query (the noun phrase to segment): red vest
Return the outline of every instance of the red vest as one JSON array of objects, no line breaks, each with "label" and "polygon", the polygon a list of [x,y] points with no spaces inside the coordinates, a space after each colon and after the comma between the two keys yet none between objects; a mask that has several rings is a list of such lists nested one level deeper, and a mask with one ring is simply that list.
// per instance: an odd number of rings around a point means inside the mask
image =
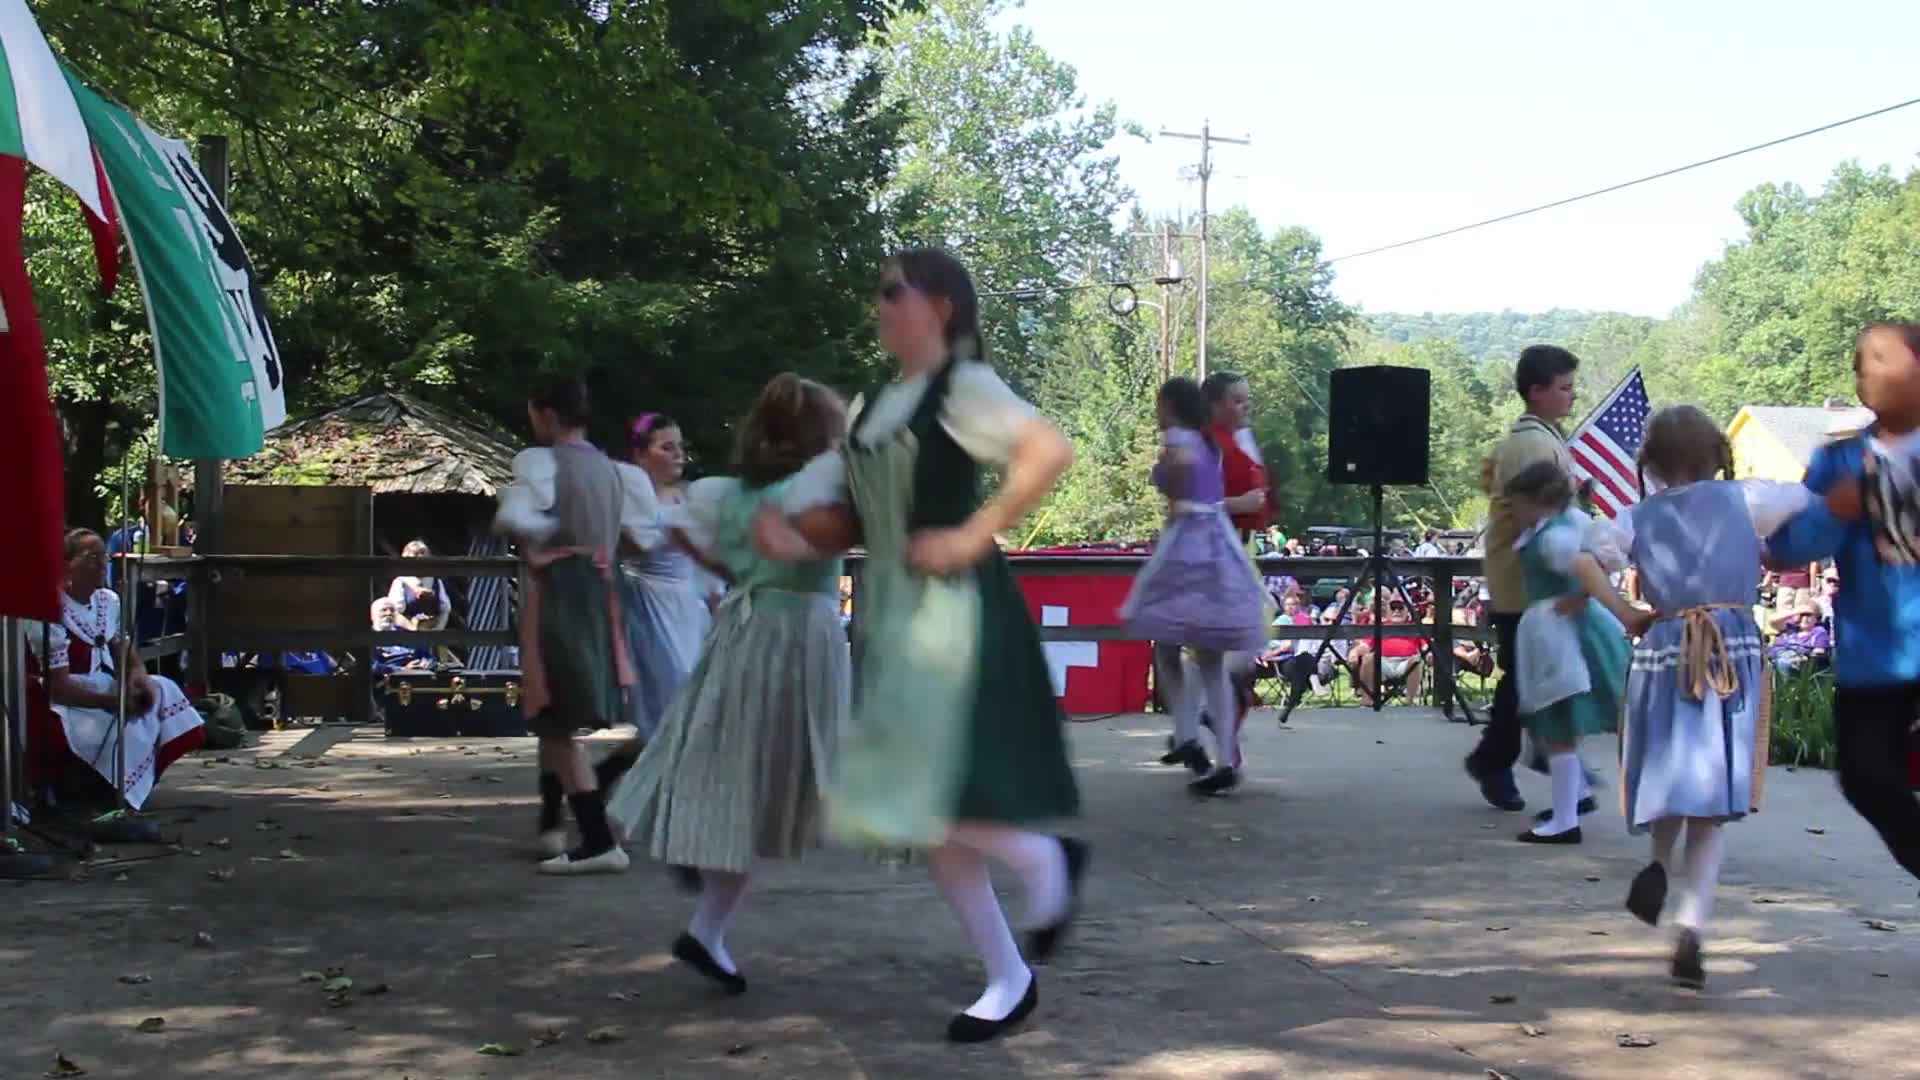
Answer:
[{"label": "red vest", "polygon": [[1263,487],[1268,489],[1265,506],[1252,512],[1230,515],[1234,527],[1243,532],[1267,528],[1271,523],[1276,507],[1267,472],[1262,461],[1246,452],[1235,440],[1235,431],[1218,425],[1210,432],[1222,455],[1222,468],[1225,497],[1232,498]]}]

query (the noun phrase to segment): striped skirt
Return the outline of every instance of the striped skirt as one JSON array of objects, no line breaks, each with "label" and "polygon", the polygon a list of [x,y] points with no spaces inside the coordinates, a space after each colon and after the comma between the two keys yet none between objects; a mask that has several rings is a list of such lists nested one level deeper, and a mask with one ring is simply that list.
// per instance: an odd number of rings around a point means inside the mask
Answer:
[{"label": "striped skirt", "polygon": [[822,797],[849,709],[849,655],[834,596],[749,587],[735,591],[721,607],[706,650],[635,765],[609,795],[608,814],[638,850],[669,864],[744,873],[756,859],[792,857],[817,844],[821,833]]}]

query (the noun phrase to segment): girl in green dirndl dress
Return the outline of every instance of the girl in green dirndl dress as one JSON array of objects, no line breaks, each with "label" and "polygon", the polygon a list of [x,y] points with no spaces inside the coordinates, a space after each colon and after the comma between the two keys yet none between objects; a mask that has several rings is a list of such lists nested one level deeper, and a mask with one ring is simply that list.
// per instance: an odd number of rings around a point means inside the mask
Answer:
[{"label": "girl in green dirndl dress", "polygon": [[663,715],[658,731],[608,798],[608,816],[653,858],[697,871],[701,895],[686,931],[671,946],[674,957],[733,993],[745,992],[746,981],[726,949],[725,934],[746,896],[752,872],[760,860],[795,857],[818,844],[825,784],[845,725],[849,690],[847,643],[838,612],[839,558],[779,563],[755,552],[751,537],[753,516],[761,506],[778,505],[799,469],[814,456],[840,444],[846,425],[845,405],[828,388],[785,373],[765,387],[740,429],[732,477],[709,477],[691,485],[679,519],[669,519],[669,531],[704,562],[724,569],[734,586],[720,607],[703,654]]},{"label": "girl in green dirndl dress", "polygon": [[[1649,613],[1633,608],[1611,585],[1602,566],[1586,546],[1591,519],[1571,506],[1574,491],[1570,480],[1556,462],[1541,462],[1521,470],[1503,489],[1531,524],[1517,541],[1529,604],[1520,625],[1522,724],[1547,757],[1553,792],[1552,813],[1516,838],[1527,843],[1576,844],[1581,842],[1578,807],[1586,781],[1577,746],[1583,736],[1618,733],[1624,703],[1630,651],[1626,627],[1644,631]],[[1535,672],[1548,672],[1552,657],[1563,660],[1557,673],[1577,672],[1584,663],[1587,689],[1579,692],[1536,692]],[[1560,620],[1571,620],[1572,641],[1567,643]],[[1530,706],[1529,698],[1544,699]]]},{"label": "girl in green dirndl dress", "polygon": [[[990,1040],[1024,1019],[1037,1003],[1037,982],[1028,963],[1046,960],[1073,917],[1088,850],[1077,841],[1030,830],[1027,825],[1074,814],[1079,800],[1065,749],[1064,723],[1037,630],[994,538],[1044,498],[1073,457],[1067,439],[978,360],[977,295],[966,269],[946,253],[916,249],[887,261],[875,305],[881,343],[900,363],[900,378],[856,403],[847,447],[811,462],[789,489],[783,512],[764,512],[755,527],[763,553],[796,561],[863,541],[867,553],[856,603],[857,704],[827,797],[828,827],[843,840],[872,848],[919,848],[943,897],[955,913],[987,970],[986,991],[949,1022],[948,1038],[962,1043]],[[988,859],[1002,863],[1023,879],[1030,933],[1024,959],[991,886]],[[1005,467],[1006,479],[995,499],[981,500],[980,466]]]}]

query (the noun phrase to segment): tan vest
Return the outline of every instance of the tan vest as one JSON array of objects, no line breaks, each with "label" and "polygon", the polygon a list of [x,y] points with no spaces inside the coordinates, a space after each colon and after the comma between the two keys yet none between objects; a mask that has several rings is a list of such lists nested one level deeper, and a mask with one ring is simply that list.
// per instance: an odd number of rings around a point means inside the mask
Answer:
[{"label": "tan vest", "polygon": [[1518,519],[1516,506],[1500,493],[1509,480],[1527,467],[1542,461],[1553,461],[1570,474],[1573,466],[1562,433],[1553,425],[1532,415],[1523,415],[1490,455],[1493,468],[1484,561],[1491,606],[1495,613],[1519,614],[1528,604],[1519,554],[1514,547],[1527,525]]}]

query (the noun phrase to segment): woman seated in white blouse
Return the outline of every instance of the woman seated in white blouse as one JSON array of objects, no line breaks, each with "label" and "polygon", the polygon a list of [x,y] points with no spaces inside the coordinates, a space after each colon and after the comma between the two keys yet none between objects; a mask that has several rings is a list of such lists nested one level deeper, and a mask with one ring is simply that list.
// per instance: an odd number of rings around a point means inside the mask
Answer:
[{"label": "woman seated in white blouse", "polygon": [[124,666],[127,673],[123,793],[130,808],[143,807],[159,775],[179,756],[205,744],[204,720],[175,683],[165,677],[149,675],[136,657],[130,661],[120,625],[120,598],[106,587],[105,542],[92,530],[76,529],[66,534],[66,570],[60,623],[22,622],[30,654],[32,713],[29,726],[28,779],[36,786],[83,797],[101,790],[111,791],[117,764],[116,730],[121,686],[115,674]]}]

